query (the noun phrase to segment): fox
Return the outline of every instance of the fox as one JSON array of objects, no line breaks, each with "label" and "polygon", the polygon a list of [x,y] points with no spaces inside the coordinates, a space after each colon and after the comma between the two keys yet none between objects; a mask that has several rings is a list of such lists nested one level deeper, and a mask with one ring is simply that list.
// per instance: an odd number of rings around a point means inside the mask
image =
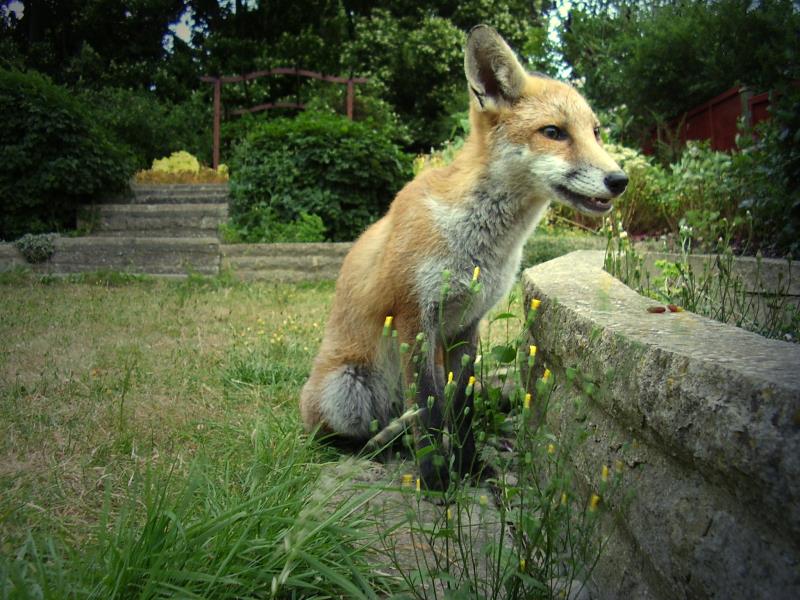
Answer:
[{"label": "fox", "polygon": [[[477,25],[467,35],[464,64],[469,102],[470,134],[450,165],[422,171],[396,194],[386,214],[361,234],[343,261],[325,331],[309,377],[300,394],[300,412],[306,431],[332,435],[354,444],[364,444],[401,414],[412,414],[421,482],[429,490],[446,490],[453,472],[465,477],[477,473],[475,436],[472,430],[474,369],[481,318],[512,288],[520,266],[523,246],[553,201],[590,215],[601,216],[611,211],[613,200],[624,192],[629,178],[602,147],[599,121],[583,96],[572,85],[538,73],[528,73],[504,39],[491,26]],[[403,361],[385,344],[387,327],[392,329],[400,346],[425,348],[418,361]],[[404,406],[407,388],[413,391],[412,407]],[[449,276],[446,295],[442,294],[443,272]],[[445,404],[446,386],[453,391]],[[479,272],[480,286],[474,285]]]}]

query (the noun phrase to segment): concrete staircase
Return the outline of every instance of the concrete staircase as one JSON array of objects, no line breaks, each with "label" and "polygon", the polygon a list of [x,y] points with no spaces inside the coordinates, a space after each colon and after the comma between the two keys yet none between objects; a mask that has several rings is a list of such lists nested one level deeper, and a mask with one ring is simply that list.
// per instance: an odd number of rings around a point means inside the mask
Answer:
[{"label": "concrete staircase", "polygon": [[93,225],[93,233],[87,237],[60,239],[50,263],[53,272],[68,273],[101,269],[125,270],[129,272],[181,278],[189,273],[212,275],[219,274],[220,258],[220,246],[217,234],[219,225],[227,219],[228,184],[205,184],[200,185],[134,185],[130,196],[87,208],[83,223]]}]

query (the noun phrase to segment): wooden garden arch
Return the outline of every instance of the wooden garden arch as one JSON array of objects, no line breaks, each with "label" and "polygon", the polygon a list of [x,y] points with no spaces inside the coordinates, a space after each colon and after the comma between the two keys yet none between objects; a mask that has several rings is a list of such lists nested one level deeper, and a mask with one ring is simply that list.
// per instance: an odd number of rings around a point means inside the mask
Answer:
[{"label": "wooden garden arch", "polygon": [[[278,75],[293,75],[297,77],[305,77],[337,84],[345,84],[347,88],[346,111],[347,117],[352,120],[353,116],[355,85],[368,82],[367,78],[330,76],[307,70],[287,67],[278,67],[270,69],[252,72],[243,75],[225,76],[200,76],[201,81],[214,84],[214,90],[213,103],[214,107],[213,124],[213,169],[219,167],[220,154],[221,89],[223,83],[241,83],[267,76]],[[292,108],[302,110],[306,107],[301,103],[280,102],[270,103],[258,104],[250,108],[237,109],[231,112],[237,115],[256,112],[278,108]]]}]

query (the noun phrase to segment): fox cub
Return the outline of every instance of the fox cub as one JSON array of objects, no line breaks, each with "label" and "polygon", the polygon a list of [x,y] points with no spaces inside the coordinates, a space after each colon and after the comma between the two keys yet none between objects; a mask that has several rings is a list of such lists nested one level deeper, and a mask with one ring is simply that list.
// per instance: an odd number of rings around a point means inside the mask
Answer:
[{"label": "fox cub", "polygon": [[[415,434],[418,449],[435,446],[421,454],[421,479],[428,489],[446,489],[451,469],[463,475],[476,471],[475,443],[471,428],[472,396],[464,391],[474,370],[479,321],[510,290],[519,268],[523,245],[553,199],[594,216],[609,212],[612,199],[623,192],[629,179],[600,145],[598,120],[582,96],[572,86],[541,75],[527,73],[504,40],[491,28],[480,24],[469,33],[465,53],[465,74],[469,89],[471,132],[462,150],[448,167],[424,171],[398,193],[386,215],[365,231],[346,257],[337,282],[334,302],[321,347],[299,401],[305,427],[365,443],[375,433],[403,411],[403,386],[414,384],[417,408]],[[399,342],[413,346],[420,338],[426,351],[418,362],[408,361],[404,368],[382,340],[385,318],[391,314]],[[454,373],[455,390],[446,407],[444,401],[447,373]],[[442,296],[442,273],[449,272],[449,294]],[[455,441],[447,451],[442,436],[446,429]],[[480,266],[480,288],[474,290],[473,273]]]}]

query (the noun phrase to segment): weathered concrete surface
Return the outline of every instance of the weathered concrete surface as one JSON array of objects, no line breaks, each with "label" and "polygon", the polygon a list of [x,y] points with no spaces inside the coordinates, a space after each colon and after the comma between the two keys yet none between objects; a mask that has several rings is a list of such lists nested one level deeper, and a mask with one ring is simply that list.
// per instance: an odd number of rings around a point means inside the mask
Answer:
[{"label": "weathered concrete surface", "polygon": [[264,280],[288,282],[313,281],[325,279],[336,279],[345,256],[353,243],[314,243],[292,244],[249,244],[221,245],[222,256],[221,267],[232,271],[238,278],[246,280]]},{"label": "weathered concrete surface", "polygon": [[[604,598],[800,598],[800,346],[765,338],[685,312],[654,314],[646,310],[656,302],[640,296],[602,270],[603,252],[584,251],[571,254],[527,270],[523,277],[526,299],[541,298],[542,306],[529,335],[557,380],[553,401],[561,409],[550,411],[548,419],[553,429],[588,427],[591,437],[573,459],[588,486],[596,488],[601,466],[621,459],[627,466],[624,484],[635,496],[623,512],[613,498],[605,499],[617,513],[614,538],[596,571],[595,578]],[[577,387],[567,383],[565,368],[574,367],[595,384],[585,421],[576,424],[573,399],[579,395]]]},{"label": "weathered concrete surface", "polygon": [[65,274],[99,270],[111,270],[158,275],[185,275],[192,273],[215,276],[219,271],[219,242],[213,238],[97,238],[87,237],[83,238],[58,238],[55,243],[55,251],[49,262],[30,266],[34,271],[45,274]]},{"label": "weathered concrete surface", "polygon": [[92,216],[97,228],[93,235],[104,237],[114,236],[135,237],[216,237],[219,225],[227,219],[228,212],[226,204],[216,203],[192,203],[190,204],[104,204],[94,207]]},{"label": "weathered concrete surface", "polygon": [[13,243],[0,243],[0,272],[12,270],[16,268],[25,268],[29,266],[23,255],[21,254]]},{"label": "weathered concrete surface", "polygon": [[[735,257],[732,267],[733,273],[739,276],[745,284],[747,291],[757,293],[765,290],[773,292],[780,290],[785,290],[786,294],[800,299],[800,263],[791,263],[782,259],[757,259],[753,257]],[[655,252],[647,252],[643,254],[645,267],[652,277],[660,275],[661,271],[654,263],[659,260],[666,260],[673,263],[682,261],[681,255]],[[715,265],[716,255],[693,254],[687,259],[694,272],[702,274],[707,267],[713,273],[719,272]],[[760,289],[761,284],[764,289]]]}]

